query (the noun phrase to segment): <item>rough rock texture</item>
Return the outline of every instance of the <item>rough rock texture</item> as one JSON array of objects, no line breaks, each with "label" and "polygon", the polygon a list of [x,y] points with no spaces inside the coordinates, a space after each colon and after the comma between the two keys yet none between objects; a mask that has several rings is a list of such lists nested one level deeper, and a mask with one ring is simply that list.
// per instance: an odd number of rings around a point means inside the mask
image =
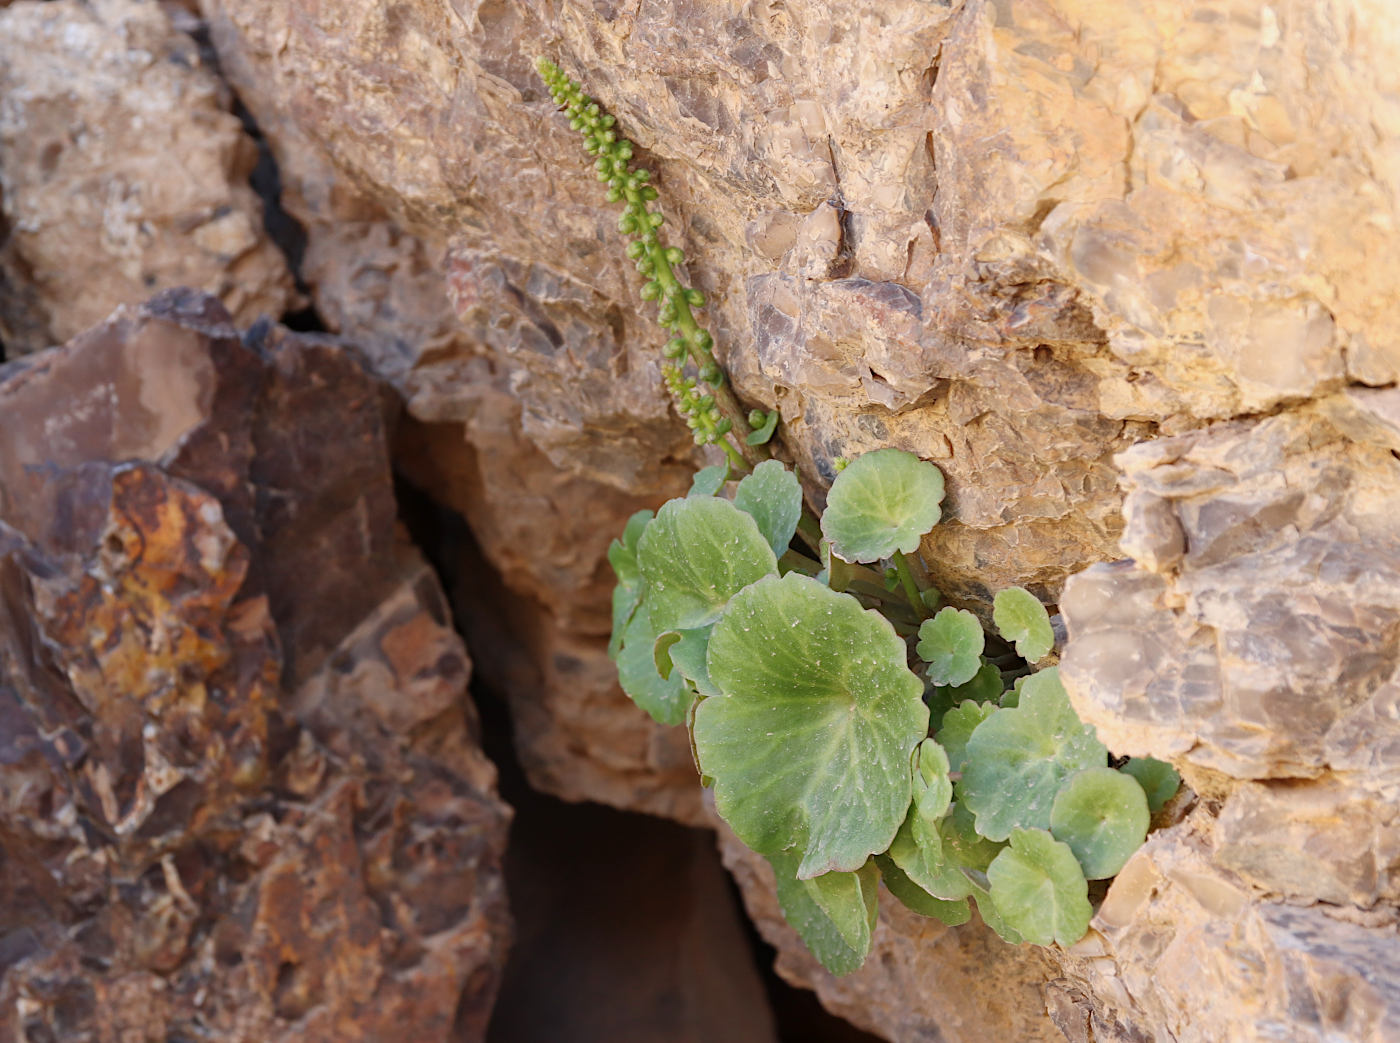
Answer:
[{"label": "rough rock texture", "polygon": [[261,205],[248,184],[257,150],[229,109],[228,89],[203,64],[196,41],[174,28],[164,8],[154,0],[58,0],[48,3],[19,0],[0,11],[0,334],[11,356],[64,342],[107,316],[118,304],[137,303],[166,286],[193,286],[216,294],[243,325],[263,314],[279,317],[296,295],[285,260],[264,232]]},{"label": "rough rock texture", "polygon": [[464,688],[471,667],[431,571],[396,529],[382,389],[339,348],[262,325],[242,340],[213,297],[174,291],[114,318],[65,346],[0,369],[0,376],[0,708],[0,1039],[439,1040],[481,1038],[510,934],[499,867],[509,813],[495,796],[495,771],[480,753]]},{"label": "rough rock texture", "polygon": [[[377,5],[344,6],[336,12],[264,11],[254,6],[207,5],[222,65],[274,146],[284,185],[283,203],[307,228],[307,246],[301,270],[320,312],[404,398],[408,418],[401,429],[397,459],[406,476],[467,518],[490,567],[503,575],[510,592],[481,611],[460,603],[484,678],[513,701],[517,747],[534,785],[568,799],[591,799],[699,822],[701,805],[685,737],[640,717],[619,690],[606,653],[611,579],[605,548],[631,514],[686,490],[692,469],[686,435],[667,411],[647,323],[615,299],[632,285],[630,274],[598,244],[595,257],[613,266],[607,294],[546,265],[523,266],[466,251],[445,266],[446,230],[434,222],[410,220],[395,200],[366,184],[358,167],[321,136],[352,131],[332,128],[348,98],[387,74],[399,96],[395,135],[418,133],[437,105],[439,57],[425,64],[424,47],[447,31],[441,14],[404,6],[391,33]],[[593,186],[580,183],[582,211],[597,220]],[[306,79],[325,74],[342,84],[336,91],[311,90]],[[363,112],[366,147],[378,148],[377,125]],[[476,559],[463,587],[478,590]],[[339,40],[334,60],[321,50],[327,39]],[[420,89],[430,93],[416,104],[406,100]],[[412,233],[387,218],[394,210]],[[482,136],[481,147],[507,140]],[[558,141],[561,162],[569,143]]]},{"label": "rough rock texture", "polygon": [[[411,416],[399,456],[411,475],[470,519],[486,557],[521,601],[507,612],[484,602],[475,636],[484,664],[516,641],[534,661],[490,667],[510,687],[531,776],[560,793],[698,816],[680,755],[611,688],[602,654],[605,543],[629,512],[684,488],[685,443],[654,386],[657,342],[595,178],[529,67],[542,50],[587,82],[655,166],[674,241],[686,249],[735,384],[746,400],[783,408],[783,442],[817,502],[833,456],[896,444],[936,461],[948,474],[947,518],[924,547],[941,589],[973,607],[1011,581],[1058,602],[1067,576],[1127,554],[1133,562],[1090,569],[1063,597],[1071,636],[1064,667],[1077,704],[1115,750],[1171,756],[1202,796],[1186,820],[1155,838],[1111,889],[1092,938],[1066,955],[1036,1002],[1074,1040],[1384,1039],[1395,1034],[1395,739],[1394,464],[1400,261],[1400,15],[1383,0],[1313,2],[1018,0],[647,4],[463,0],[447,5],[203,0],[223,68],[274,144],[290,210],[309,226],[305,272],[321,310],[405,396]],[[888,946],[858,987],[824,983],[828,1000],[894,1039],[938,1039],[952,1015],[879,983],[957,978],[944,941]],[[913,936],[886,912],[885,938]]]},{"label": "rough rock texture", "polygon": [[[1393,593],[1400,559],[1393,523],[1400,501],[1395,391],[1357,388],[1258,422],[1224,424],[1137,447],[1119,458],[1127,491],[1124,548],[1134,560],[1091,568],[1069,582],[1061,603],[1071,635],[1061,669],[1077,707],[1116,751],[1170,755],[1206,801],[1186,823],[1154,838],[1118,876],[1096,921],[1103,950],[1081,969],[1082,986],[1099,1008],[1135,1023],[1166,1026],[1180,1039],[1391,1039],[1400,1031],[1400,964],[1395,960],[1400,887],[1396,683],[1400,651],[1400,604]],[[1141,972],[1152,961],[1173,971],[1151,975]]]}]

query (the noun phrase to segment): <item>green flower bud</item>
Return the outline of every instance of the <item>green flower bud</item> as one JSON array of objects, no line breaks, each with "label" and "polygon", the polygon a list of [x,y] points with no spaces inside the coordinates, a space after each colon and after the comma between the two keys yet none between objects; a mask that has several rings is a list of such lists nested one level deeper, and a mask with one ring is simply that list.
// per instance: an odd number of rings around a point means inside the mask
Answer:
[{"label": "green flower bud", "polygon": [[635,260],[643,256],[647,252],[645,247],[641,242],[634,241],[629,243],[626,249],[626,253],[629,258]]},{"label": "green flower bud", "polygon": [[652,211],[648,215],[648,220],[653,228],[661,226],[664,222],[664,216],[659,212]]},{"label": "green flower bud", "polygon": [[716,433],[721,436],[729,433],[733,427],[732,421],[727,418],[722,418],[716,426]]},{"label": "green flower bud", "polygon": [[646,186],[641,189],[641,198],[649,202],[657,199],[659,195],[658,191],[654,187]]},{"label": "green flower bud", "polygon": [[644,184],[650,180],[651,172],[645,168],[641,168],[634,172],[634,176],[639,184]]},{"label": "green flower bud", "polygon": [[617,226],[619,231],[624,234],[633,234],[637,229],[637,220],[630,214],[625,214],[619,218]]},{"label": "green flower bud", "polygon": [[668,247],[665,252],[665,257],[668,262],[674,265],[682,263],[684,259],[683,251],[679,248],[675,247]]},{"label": "green flower bud", "polygon": [[722,381],[723,377],[722,372],[715,362],[711,361],[706,363],[700,369],[700,377],[707,384],[714,386],[718,386]]},{"label": "green flower bud", "polygon": [[694,288],[685,290],[685,298],[687,303],[694,307],[704,306],[705,302],[705,298],[704,293]]},{"label": "green flower bud", "polygon": [[755,429],[761,429],[767,422],[767,415],[764,410],[755,408],[749,412],[747,419],[749,426]]},{"label": "green flower bud", "polygon": [[643,300],[651,301],[659,298],[661,291],[659,283],[654,280],[650,280],[644,285],[641,291],[641,296]]},{"label": "green flower bud", "polygon": [[710,351],[713,345],[713,339],[707,330],[702,328],[696,330],[691,336],[691,342],[693,346],[703,351]]},{"label": "green flower bud", "polygon": [[673,359],[679,359],[685,356],[687,352],[687,347],[685,342],[682,338],[673,337],[667,341],[663,349],[663,354],[667,357]]}]

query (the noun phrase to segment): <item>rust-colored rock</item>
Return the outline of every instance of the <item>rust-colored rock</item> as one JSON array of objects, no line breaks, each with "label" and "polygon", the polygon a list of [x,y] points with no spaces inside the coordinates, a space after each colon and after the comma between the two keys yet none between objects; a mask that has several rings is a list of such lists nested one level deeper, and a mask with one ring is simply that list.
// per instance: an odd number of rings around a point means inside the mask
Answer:
[{"label": "rust-colored rock", "polygon": [[499,867],[508,812],[495,796],[493,767],[481,756],[465,688],[470,666],[431,571],[396,531],[381,388],[338,347],[261,326],[242,340],[212,297],[175,291],[119,314],[73,343],[0,369],[0,406],[10,421],[0,431],[0,820],[6,851],[0,875],[0,1037],[8,1039],[440,1040],[482,1037],[509,934]]}]

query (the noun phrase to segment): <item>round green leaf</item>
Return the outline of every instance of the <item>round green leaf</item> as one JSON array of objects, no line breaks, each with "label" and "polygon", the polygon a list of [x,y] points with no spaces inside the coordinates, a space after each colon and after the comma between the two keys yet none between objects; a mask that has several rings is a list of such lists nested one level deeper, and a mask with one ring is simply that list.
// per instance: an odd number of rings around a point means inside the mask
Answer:
[{"label": "round green leaf", "polygon": [[652,624],[658,631],[698,629],[716,621],[731,597],[750,584],[777,571],[776,558],[752,517],[725,500],[707,496],[672,500],[665,504],[640,538],[638,545],[638,565],[647,585],[644,596],[651,611]]},{"label": "round green leaf", "polygon": [[1117,874],[1129,858],[1144,842],[1150,819],[1146,794],[1134,778],[1108,767],[1094,767],[1074,774],[1064,782],[1052,805],[1050,832],[1070,847],[1088,879],[1107,879]]},{"label": "round green leaf", "polygon": [[637,609],[624,631],[620,652],[617,658],[619,681],[624,691],[659,723],[670,725],[680,724],[685,719],[693,694],[678,671],[671,670],[669,678],[663,678],[658,671],[655,655],[657,635],[651,625],[649,606],[642,604]]},{"label": "round green leaf", "polygon": [[960,686],[974,679],[982,665],[981,653],[984,647],[985,635],[976,616],[968,611],[945,607],[932,619],[924,621],[920,626],[917,653],[928,664],[927,677],[933,684],[943,686]]},{"label": "round green leaf", "polygon": [[863,866],[859,872],[825,875],[814,880],[799,879],[796,871],[800,860],[796,852],[779,852],[767,856],[775,874],[777,898],[785,919],[799,934],[808,948],[830,973],[839,976],[851,973],[863,964],[869,952],[871,935],[877,914],[878,876],[873,866]]},{"label": "round green leaf", "polygon": [[862,455],[837,475],[831,487],[821,524],[823,533],[831,542],[835,554],[849,562],[871,563],[889,557],[898,551],[908,554],[917,551],[922,536],[932,529],[941,516],[940,505],[944,495],[943,475],[936,466],[900,449],[883,449]]},{"label": "round green leaf", "polygon": [[875,863],[888,890],[905,906],[918,914],[938,919],[949,926],[958,926],[969,921],[972,915],[966,898],[950,902],[931,895],[911,879],[887,854],[875,857]]},{"label": "round green leaf", "polygon": [[720,693],[699,705],[695,719],[695,741],[703,772],[715,779],[716,808],[746,844],[764,855],[795,848],[803,852],[798,875],[805,879],[830,871],[851,871],[888,846],[912,801],[911,754],[927,732],[928,712],[921,699],[922,683],[907,669],[905,645],[886,620],[847,595],[838,594],[807,577],[794,573],[757,582],[735,596],[711,635],[708,656],[709,677]]},{"label": "round green leaf", "polygon": [[900,827],[887,852],[890,859],[917,885],[932,896],[948,901],[956,901],[971,893],[969,883],[959,864],[948,857],[939,826],[925,821],[914,810]]},{"label": "round green leaf", "polygon": [[620,539],[614,539],[608,548],[608,560],[618,580],[612,594],[612,628],[608,651],[609,657],[616,660],[621,648],[624,630],[642,599],[645,588],[637,560],[637,546],[642,534],[654,515],[650,510],[635,512],[629,520]]},{"label": "round green leaf", "polygon": [[1018,707],[997,709],[973,731],[967,742],[959,796],[976,816],[978,832],[992,840],[1005,840],[1015,828],[1048,828],[1052,804],[1063,780],[1077,771],[1106,764],[1107,752],[1092,730],[1078,719],[1059,680],[1057,669],[1051,668],[1025,680]]},{"label": "round green leaf", "polygon": [[968,700],[944,714],[941,728],[934,738],[945,751],[952,771],[961,772],[965,768],[967,743],[976,728],[996,711],[996,705],[989,703],[979,703]]},{"label": "round green leaf", "polygon": [[984,923],[1008,944],[1019,945],[1025,941],[1021,934],[1004,921],[996,907],[989,890],[973,883],[970,896],[975,898],[979,914]]},{"label": "round green leaf", "polygon": [[694,474],[692,481],[692,485],[687,494],[688,497],[714,496],[722,489],[729,476],[729,467],[726,462],[701,469]]},{"label": "round green leaf", "polygon": [[1149,757],[1135,757],[1130,759],[1120,769],[1137,780],[1146,793],[1150,814],[1156,814],[1170,800],[1176,795],[1181,783],[1181,778],[1173,766],[1166,762]]},{"label": "round green leaf", "polygon": [[995,703],[1002,694],[1004,683],[999,669],[994,665],[983,660],[973,678],[964,684],[953,686],[933,686],[925,695],[931,710],[931,718],[939,728],[947,712],[967,701],[978,703]]},{"label": "round green leaf", "polygon": [[1087,883],[1079,864],[1070,848],[1041,829],[1017,829],[1011,833],[1010,847],[1000,853],[987,870],[992,902],[1003,921],[1027,941],[1041,946],[1057,942],[1063,946],[1072,945],[1084,935],[1093,913],[1087,895]]},{"label": "round green leaf", "polygon": [[950,768],[948,755],[934,739],[930,738],[921,742],[914,755],[914,804],[923,820],[934,823],[946,814],[951,803],[954,788],[949,777]]},{"label": "round green leaf", "polygon": [[734,500],[735,506],[752,516],[776,556],[780,556],[787,550],[795,532],[802,509],[802,490],[796,475],[776,460],[767,460],[758,464],[752,473],[738,483]]},{"label": "round green leaf", "polygon": [[950,863],[983,873],[1005,846],[1005,842],[995,842],[987,839],[976,832],[974,816],[961,801],[953,805],[951,812],[938,824],[944,851],[944,856]]},{"label": "round green leaf", "polygon": [[1054,645],[1054,635],[1048,614],[1041,602],[1023,588],[1013,587],[1001,591],[995,596],[993,606],[993,621],[1003,638],[1014,644],[1018,653],[1029,662],[1034,663],[1047,655]]},{"label": "round green leaf", "polygon": [[701,695],[706,697],[719,694],[709,679],[707,663],[708,643],[712,627],[675,632],[677,640],[667,648],[667,655],[673,665],[695,688]]}]

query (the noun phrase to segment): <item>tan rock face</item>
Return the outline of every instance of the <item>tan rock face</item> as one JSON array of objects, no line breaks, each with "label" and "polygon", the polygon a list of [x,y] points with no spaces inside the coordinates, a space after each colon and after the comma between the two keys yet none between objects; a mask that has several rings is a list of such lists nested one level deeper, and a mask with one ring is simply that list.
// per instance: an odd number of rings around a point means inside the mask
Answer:
[{"label": "tan rock face", "polygon": [[0,810],[7,834],[0,883],[0,932],[7,956],[0,980],[0,1035],[7,1039],[190,1038],[211,1034],[230,1041],[481,1038],[510,934],[499,867],[509,812],[495,796],[495,771],[480,752],[465,691],[470,665],[431,570],[396,531],[381,387],[338,349],[264,324],[242,340],[215,298],[178,291],[124,311],[68,346],[12,363],[0,372],[0,510]]},{"label": "tan rock face", "polygon": [[195,40],[173,28],[162,6],[152,0],[41,3],[22,0],[0,11],[0,332],[12,356],[66,341],[107,316],[120,303],[137,303],[161,288],[190,285],[216,294],[244,325],[264,313],[279,317],[296,295],[284,259],[263,230],[261,206],[248,183],[257,151],[229,109],[226,87],[203,65]]},{"label": "tan rock face", "polygon": [[[1155,838],[1111,889],[1090,940],[1056,959],[1055,982],[1038,992],[1032,968],[1010,973],[1072,1039],[1386,1038],[1395,1032],[1393,960],[1395,738],[1394,461],[1400,410],[1386,385],[1396,379],[1400,102],[1400,17],[1382,0],[1260,5],[1228,0],[1110,6],[1065,0],[752,5],[316,4],[205,0],[222,65],[276,147],[292,210],[309,225],[308,274],[320,306],[410,402],[403,457],[411,474],[470,518],[486,556],[522,604],[507,611],[495,592],[477,614],[530,655],[504,664],[532,777],[559,792],[695,816],[687,775],[607,680],[604,546],[629,512],[684,489],[685,445],[650,377],[660,333],[646,320],[599,187],[529,65],[546,50],[614,111],[656,171],[674,242],[685,246],[736,387],[747,401],[783,408],[783,441],[818,503],[834,457],[894,444],[936,461],[948,474],[948,517],[924,547],[941,589],[971,605],[1015,581],[1058,603],[1067,578],[1095,563],[1065,590],[1066,677],[1078,707],[1115,751],[1172,757],[1203,797],[1186,822]],[[927,937],[885,912],[882,957],[849,983],[822,983],[827,1000],[897,1040],[958,1031],[955,1013],[889,983],[956,979],[966,942]],[[747,874],[749,901],[767,923],[761,874]],[[450,296],[458,324],[432,302]]]}]

